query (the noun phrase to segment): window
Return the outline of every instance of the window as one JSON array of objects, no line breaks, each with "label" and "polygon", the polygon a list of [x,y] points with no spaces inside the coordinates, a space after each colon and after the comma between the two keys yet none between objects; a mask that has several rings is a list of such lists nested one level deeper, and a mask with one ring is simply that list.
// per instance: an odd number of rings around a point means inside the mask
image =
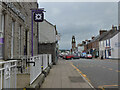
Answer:
[{"label": "window", "polygon": [[13,20],[12,25],[12,29],[11,42],[11,60],[13,57],[13,52],[14,48],[13,50],[14,46],[14,34],[15,26],[15,22]]},{"label": "window", "polygon": [[21,32],[22,26],[20,24],[19,29],[19,57],[21,57]]},{"label": "window", "polygon": [[3,37],[4,33],[4,29],[5,25],[4,26],[5,22],[5,15],[2,14],[0,17],[1,19],[1,23],[0,28],[1,26],[0,31],[0,58],[3,58],[3,44],[4,42],[3,43],[4,37],[3,39],[4,35]]}]

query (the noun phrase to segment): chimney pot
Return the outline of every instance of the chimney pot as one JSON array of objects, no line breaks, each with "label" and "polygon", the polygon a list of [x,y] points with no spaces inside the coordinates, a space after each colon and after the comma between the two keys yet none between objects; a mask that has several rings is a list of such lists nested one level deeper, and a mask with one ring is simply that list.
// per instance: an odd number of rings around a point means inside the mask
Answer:
[{"label": "chimney pot", "polygon": [[106,32],[108,31],[106,30],[100,30],[99,33],[101,35]]}]

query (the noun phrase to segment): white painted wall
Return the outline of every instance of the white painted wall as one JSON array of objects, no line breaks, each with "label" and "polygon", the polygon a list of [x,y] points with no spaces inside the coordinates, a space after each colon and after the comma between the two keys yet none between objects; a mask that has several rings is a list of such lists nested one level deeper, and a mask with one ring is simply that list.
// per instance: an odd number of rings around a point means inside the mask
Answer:
[{"label": "white painted wall", "polygon": [[39,25],[39,43],[55,43],[56,39],[56,36],[55,27],[47,22],[48,21],[42,21],[44,22],[40,22]]},{"label": "white painted wall", "polygon": [[78,46],[78,52],[81,52],[81,54],[83,50],[84,52],[84,46]]},{"label": "white painted wall", "polygon": [[111,52],[111,56],[112,54],[111,58],[115,58],[116,59],[120,58],[120,32],[117,34],[112,38],[111,39],[111,50],[112,48]]},{"label": "white painted wall", "polygon": [[103,58],[105,58],[105,52],[106,40],[102,41],[100,41],[99,44],[99,56],[100,58],[103,54]]}]

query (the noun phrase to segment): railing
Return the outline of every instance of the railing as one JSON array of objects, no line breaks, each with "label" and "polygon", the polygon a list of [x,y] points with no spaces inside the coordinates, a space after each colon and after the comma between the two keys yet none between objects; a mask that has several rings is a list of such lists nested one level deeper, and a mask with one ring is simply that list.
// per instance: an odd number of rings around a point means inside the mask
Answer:
[{"label": "railing", "polygon": [[[16,72],[17,68],[17,60],[13,60],[9,61],[6,61],[0,62],[0,68],[1,66],[0,70],[0,74],[1,78],[0,77],[1,80],[0,85],[0,89],[2,90],[3,86],[5,88],[16,88],[17,80]],[[4,84],[3,85],[3,83],[4,83]]]},{"label": "railing", "polygon": [[17,74],[24,74],[26,73],[30,74],[30,84],[32,84],[38,77],[42,72],[44,70],[52,63],[51,54],[40,54],[42,55],[32,56],[34,57],[28,56],[22,57],[22,59],[16,60],[12,60],[0,62],[0,77],[1,75],[0,80],[1,80],[0,83],[0,89],[5,88],[17,88]]},{"label": "railing", "polygon": [[[30,84],[32,84],[42,72],[44,70],[48,67],[48,66],[50,62],[51,65],[52,61],[51,56],[50,54],[41,54],[41,55],[30,57],[30,62],[35,62],[31,64],[30,67]],[[49,58],[48,59],[48,57],[49,57]],[[48,63],[48,62],[49,62],[49,63]]]},{"label": "railing", "polygon": [[48,54],[48,57],[49,65],[52,64],[52,58],[51,54]]},{"label": "railing", "polygon": [[43,54],[43,59],[42,57],[43,61],[42,59],[43,63],[43,70],[45,70],[48,66],[48,59],[47,54]]},{"label": "railing", "polygon": [[38,55],[40,56],[36,56],[30,57],[30,62],[35,62],[35,63],[30,65],[30,84],[32,84],[37,77],[42,73],[41,64],[42,66],[42,55]]}]

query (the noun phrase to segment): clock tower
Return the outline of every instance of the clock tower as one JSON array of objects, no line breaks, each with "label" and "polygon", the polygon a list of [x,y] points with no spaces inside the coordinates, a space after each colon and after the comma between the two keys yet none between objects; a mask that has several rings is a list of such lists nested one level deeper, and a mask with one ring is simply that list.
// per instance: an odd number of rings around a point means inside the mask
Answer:
[{"label": "clock tower", "polygon": [[75,51],[76,47],[76,45],[75,36],[72,36],[72,51]]}]

